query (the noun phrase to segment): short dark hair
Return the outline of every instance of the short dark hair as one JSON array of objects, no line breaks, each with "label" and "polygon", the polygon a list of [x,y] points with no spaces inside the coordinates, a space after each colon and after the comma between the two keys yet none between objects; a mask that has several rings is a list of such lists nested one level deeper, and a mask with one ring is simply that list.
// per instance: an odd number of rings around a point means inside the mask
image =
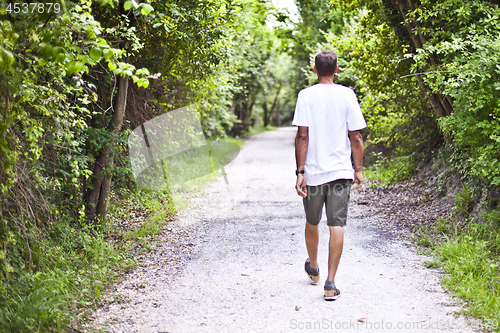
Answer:
[{"label": "short dark hair", "polygon": [[331,51],[323,50],[316,54],[315,59],[315,65],[317,72],[319,76],[330,76],[334,74],[337,66],[337,56]]}]

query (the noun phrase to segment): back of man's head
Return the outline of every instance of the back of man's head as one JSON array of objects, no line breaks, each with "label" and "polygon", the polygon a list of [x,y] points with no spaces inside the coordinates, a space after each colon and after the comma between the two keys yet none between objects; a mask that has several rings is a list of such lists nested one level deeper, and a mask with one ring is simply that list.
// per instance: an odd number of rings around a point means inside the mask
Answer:
[{"label": "back of man's head", "polygon": [[337,57],[332,51],[324,50],[315,55],[315,65],[317,72],[319,76],[332,76],[335,72],[337,65]]}]

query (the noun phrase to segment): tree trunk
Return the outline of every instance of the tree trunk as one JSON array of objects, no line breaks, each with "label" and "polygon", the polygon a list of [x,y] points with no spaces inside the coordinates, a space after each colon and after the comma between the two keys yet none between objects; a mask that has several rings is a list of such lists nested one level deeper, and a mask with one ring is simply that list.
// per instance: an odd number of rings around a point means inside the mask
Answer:
[{"label": "tree trunk", "polygon": [[276,106],[275,118],[274,122],[275,126],[281,127],[281,116],[279,104],[280,105],[279,100],[278,99]]},{"label": "tree trunk", "polygon": [[266,128],[269,124],[273,114],[276,108],[277,108],[279,95],[282,87],[282,83],[280,82],[270,110],[269,110],[267,106],[267,102],[264,101],[262,105],[264,112],[264,125]]},{"label": "tree trunk", "polygon": [[[282,83],[280,82],[278,86],[278,88],[274,99],[271,108],[269,115],[270,120],[271,119],[274,112],[279,104],[279,95],[282,87]],[[275,124],[276,126],[276,123]]]},{"label": "tree trunk", "polygon": [[246,116],[245,125],[244,131],[247,131],[251,125],[251,118],[253,110],[256,100],[257,92],[254,94],[250,95],[250,102],[247,107],[247,112]]},{"label": "tree trunk", "polygon": [[[421,75],[416,75],[417,80],[419,85],[426,95],[429,100],[431,105],[438,117],[443,117],[453,113],[453,107],[451,101],[451,99],[441,94],[438,94],[431,92],[428,86],[424,82]],[[426,41],[426,39],[419,30],[416,34],[414,31],[415,28],[420,26],[420,23],[415,20],[410,22],[407,18],[409,10],[414,12],[415,8],[412,0],[406,0],[406,8],[402,1],[396,2],[408,33],[416,49],[421,49]],[[429,57],[430,64],[421,69],[424,72],[429,70],[430,66],[438,68],[439,63],[435,54],[431,54]]]},{"label": "tree trunk", "polygon": [[268,109],[267,104],[268,103],[264,101],[262,104],[262,106],[264,114],[264,127],[267,127],[269,123],[270,118]]},{"label": "tree trunk", "polygon": [[[101,202],[99,209],[101,214],[105,213],[107,206],[107,202],[109,195],[109,188],[111,180],[104,182],[104,167],[110,167],[113,163],[113,158],[110,147],[105,147],[97,158],[94,165],[92,183],[92,189],[88,192],[86,208],[87,212],[87,220],[95,220],[99,202]],[[128,77],[118,76],[118,93],[114,105],[114,111],[109,126],[109,130],[112,136],[118,134],[121,130],[123,123],[126,107],[128,84]],[[115,143],[115,139],[112,138],[110,145]]]},{"label": "tree trunk", "polygon": [[[103,222],[107,222],[107,210],[110,191],[111,181],[112,179],[110,175],[109,177],[105,177],[102,183],[98,201],[96,212],[97,216],[101,218]],[[111,158],[111,160],[108,164],[110,168],[113,166],[113,161]]]},{"label": "tree trunk", "polygon": [[424,83],[422,78],[419,74],[416,77],[419,85],[428,99],[431,104],[431,105],[438,117],[444,117],[448,115],[447,113],[442,106],[440,102],[439,98],[436,94],[432,93],[425,83]]}]

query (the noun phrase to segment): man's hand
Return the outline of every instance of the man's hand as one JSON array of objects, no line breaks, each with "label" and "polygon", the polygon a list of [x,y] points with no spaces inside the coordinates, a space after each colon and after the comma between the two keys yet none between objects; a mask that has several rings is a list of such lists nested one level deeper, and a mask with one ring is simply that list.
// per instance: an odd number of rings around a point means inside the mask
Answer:
[{"label": "man's hand", "polygon": [[[362,174],[362,171],[355,171],[354,174],[354,180],[352,185],[354,185],[355,186],[351,189],[355,190],[361,188],[364,182],[364,178]],[[357,180],[357,184],[356,182]]]},{"label": "man's hand", "polygon": [[[351,144],[352,154],[354,161],[355,168],[353,186],[354,184],[353,190],[359,189],[363,185],[364,179],[362,173],[363,151],[364,150],[363,143],[363,139],[361,133],[358,131],[349,131],[349,136]],[[357,185],[356,183],[357,180]]]},{"label": "man's hand", "polygon": [[298,195],[305,198],[307,195],[306,181],[303,175],[302,174],[298,174],[300,175],[297,175],[296,189]]},{"label": "man's hand", "polygon": [[[297,130],[297,134],[295,140],[295,151],[297,170],[304,170],[304,167],[307,154],[308,146],[308,127],[299,126]],[[298,195],[305,198],[307,196],[306,181],[303,174],[298,174],[297,177],[296,188]]]}]

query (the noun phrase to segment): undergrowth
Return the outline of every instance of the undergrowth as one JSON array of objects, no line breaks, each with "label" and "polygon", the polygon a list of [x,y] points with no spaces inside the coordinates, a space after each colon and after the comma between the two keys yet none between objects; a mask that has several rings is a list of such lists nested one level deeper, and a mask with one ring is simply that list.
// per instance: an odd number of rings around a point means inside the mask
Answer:
[{"label": "undergrowth", "polygon": [[[107,220],[98,224],[90,224],[83,218],[75,215],[63,216],[52,222],[40,221],[31,229],[25,228],[17,235],[5,227],[5,223],[0,223],[0,227],[7,236],[0,249],[0,332],[75,332],[87,320],[92,310],[101,304],[101,295],[113,285],[125,271],[131,270],[138,262],[139,254],[145,250],[151,250],[151,245],[155,238],[172,219],[179,206],[175,201],[184,201],[189,195],[220,175],[220,171],[210,173],[184,184],[183,189],[176,197],[169,190],[157,191],[121,187],[113,189],[108,210]],[[226,139],[222,141],[232,144],[221,145],[214,157],[219,161],[230,160],[243,142],[241,140]]]},{"label": "undergrowth", "polygon": [[372,152],[370,158],[368,158],[367,165],[363,170],[363,174],[366,179],[376,180],[383,184],[390,184],[411,178],[413,176],[419,171],[419,165],[422,160],[427,160],[430,153],[428,152],[415,152],[411,153],[405,152],[396,157],[397,156],[382,156],[381,152],[378,153]]},{"label": "undergrowth", "polygon": [[474,215],[474,208],[477,204],[474,193],[469,186],[463,185],[462,190],[455,193],[454,207],[448,216],[439,217],[437,223],[431,228],[422,228],[416,232],[415,241],[418,245],[427,247],[431,250],[426,253],[432,254],[433,260],[427,263],[427,267],[440,268],[446,273],[442,280],[442,284],[452,293],[466,301],[466,306],[462,313],[481,319],[486,330],[491,331],[499,331],[498,318],[500,318],[500,279],[499,268],[500,240],[500,212],[497,208],[491,209],[485,209]]},{"label": "undergrowth", "polygon": [[498,332],[498,318],[500,318],[500,281],[498,257],[500,246],[500,236],[498,223],[500,216],[498,211],[484,214],[488,215],[482,223],[469,223],[467,231],[454,234],[441,243],[436,244],[434,255],[438,264],[447,274],[442,281],[445,287],[453,293],[467,301],[466,314],[482,319],[486,329],[493,329]]},{"label": "undergrowth", "polygon": [[[11,263],[13,258],[12,252],[17,251],[21,269],[16,270],[12,268],[1,285],[0,300],[0,332],[67,332],[76,327],[83,321],[93,308],[100,304],[101,294],[116,282],[122,272],[132,269],[137,262],[130,241],[145,240],[160,232],[163,225],[167,223],[166,217],[174,212],[164,193],[140,190],[122,192],[113,198],[110,209],[108,224],[98,226],[72,221],[40,225],[37,229],[30,232],[29,251],[24,252],[19,243],[22,239],[11,233],[8,241]],[[130,218],[131,210],[145,209],[150,212],[135,230],[122,232],[118,223]],[[0,253],[0,259],[5,260],[5,250]],[[147,249],[148,243],[142,242],[143,247]]]},{"label": "undergrowth", "polygon": [[[24,332],[67,331],[75,322],[66,316],[69,311],[79,314],[90,306],[95,305],[100,296],[102,291],[115,281],[118,272],[130,267],[131,262],[127,261],[121,251],[105,240],[104,234],[86,226],[62,223],[42,227],[37,231],[33,232],[31,236],[38,239],[32,243],[29,253],[30,258],[17,258],[21,260],[26,260],[22,269],[10,272],[0,294],[0,326],[2,332]],[[12,234],[10,238],[11,245],[15,246],[19,239]],[[1,256],[5,259],[5,251]]]}]

